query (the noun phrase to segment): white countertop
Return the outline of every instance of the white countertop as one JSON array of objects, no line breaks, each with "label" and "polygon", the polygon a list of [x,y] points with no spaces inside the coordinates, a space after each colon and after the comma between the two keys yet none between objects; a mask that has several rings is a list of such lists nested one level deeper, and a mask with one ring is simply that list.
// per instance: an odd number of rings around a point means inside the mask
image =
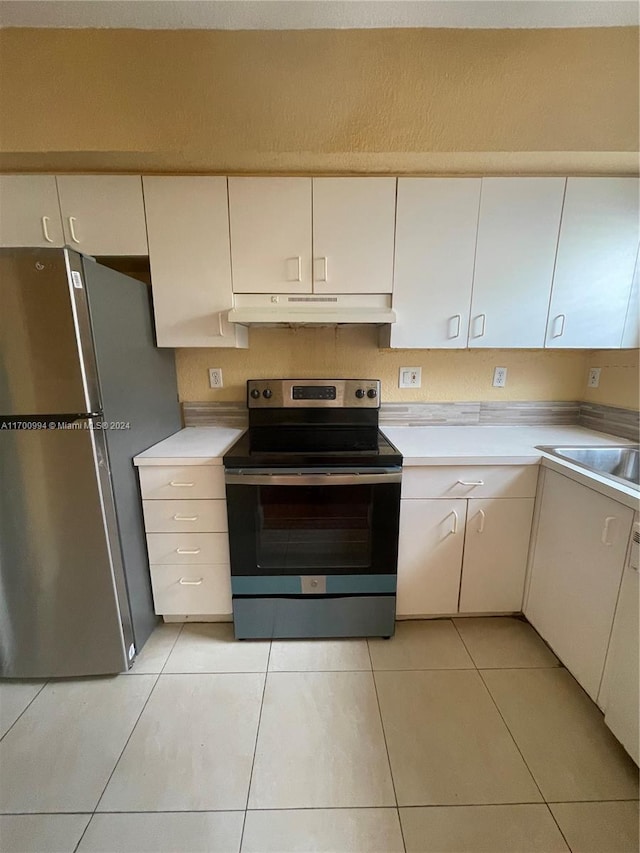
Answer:
[{"label": "white countertop", "polygon": [[382,431],[402,454],[404,466],[477,464],[506,465],[538,464],[543,456],[542,451],[536,450],[536,445],[619,445],[631,443],[624,439],[576,426],[510,426],[437,426],[415,427],[383,427]]},{"label": "white countertop", "polygon": [[223,427],[189,427],[183,429],[133,458],[135,466],[162,465],[222,465],[222,457],[227,450],[242,434],[245,430]]}]

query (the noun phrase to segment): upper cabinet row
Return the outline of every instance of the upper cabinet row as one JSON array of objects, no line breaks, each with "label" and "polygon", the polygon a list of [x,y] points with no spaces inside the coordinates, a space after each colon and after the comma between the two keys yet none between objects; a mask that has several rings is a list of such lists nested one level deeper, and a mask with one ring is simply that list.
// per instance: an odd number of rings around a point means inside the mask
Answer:
[{"label": "upper cabinet row", "polygon": [[398,322],[390,330],[391,347],[461,348],[466,347],[541,348],[620,347],[625,334],[624,346],[636,346],[637,314],[628,306],[638,246],[638,180],[633,178],[399,178],[398,185],[394,293],[393,302]]},{"label": "upper cabinet row", "polygon": [[0,177],[0,246],[70,246],[93,255],[149,255],[158,341],[163,346],[246,346],[246,329],[227,323],[234,293],[286,293],[297,294],[392,293],[397,322],[390,327],[385,343],[396,348],[566,348],[638,346],[636,255],[638,248],[638,179],[632,178],[318,178],[78,176],[20,175]]},{"label": "upper cabinet row", "polygon": [[147,236],[141,178],[137,176],[100,176],[2,175],[0,179],[0,246],[51,247],[67,245],[87,254],[123,256],[148,255]]}]

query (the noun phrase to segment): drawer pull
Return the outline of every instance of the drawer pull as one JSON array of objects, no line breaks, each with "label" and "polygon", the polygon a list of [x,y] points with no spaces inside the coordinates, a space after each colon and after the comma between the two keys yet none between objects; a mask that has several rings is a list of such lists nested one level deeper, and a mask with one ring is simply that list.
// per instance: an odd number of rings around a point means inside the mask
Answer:
[{"label": "drawer pull", "polygon": [[189,580],[185,578],[181,577],[179,581],[180,586],[181,585],[201,585],[203,582],[203,578],[199,578],[198,580]]},{"label": "drawer pull", "polygon": [[609,540],[608,536],[611,523],[612,522],[617,520],[617,518],[613,516],[605,517],[605,521],[601,537],[601,542],[606,546],[610,546],[614,545],[613,540]]},{"label": "drawer pull", "polygon": [[195,555],[199,554],[201,550],[200,548],[196,549],[189,549],[177,548],[176,551],[178,554],[185,555]]},{"label": "drawer pull", "polygon": [[173,520],[178,521],[195,521],[197,520],[199,516],[184,516],[177,514],[173,515]]},{"label": "drawer pull", "polygon": [[458,480],[457,483],[461,485],[468,486],[480,486],[484,485],[484,481],[483,480],[471,481],[466,481]]},{"label": "drawer pull", "polygon": [[196,484],[195,483],[191,482],[189,482],[170,481],[169,485],[173,487],[192,487]]},{"label": "drawer pull", "polygon": [[480,523],[477,529],[477,533],[482,534],[484,531],[485,524],[485,520],[486,516],[484,511],[481,509],[477,512],[480,517]]}]

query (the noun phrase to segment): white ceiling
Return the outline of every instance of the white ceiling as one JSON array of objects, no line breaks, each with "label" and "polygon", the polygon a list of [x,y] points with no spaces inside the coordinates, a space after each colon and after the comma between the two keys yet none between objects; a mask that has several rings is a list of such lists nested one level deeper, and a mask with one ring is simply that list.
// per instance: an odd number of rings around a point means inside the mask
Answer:
[{"label": "white ceiling", "polygon": [[323,29],[412,27],[471,28],[597,27],[639,25],[639,3],[634,0],[394,0],[243,0],[0,0],[0,27],[123,28],[159,29]]}]

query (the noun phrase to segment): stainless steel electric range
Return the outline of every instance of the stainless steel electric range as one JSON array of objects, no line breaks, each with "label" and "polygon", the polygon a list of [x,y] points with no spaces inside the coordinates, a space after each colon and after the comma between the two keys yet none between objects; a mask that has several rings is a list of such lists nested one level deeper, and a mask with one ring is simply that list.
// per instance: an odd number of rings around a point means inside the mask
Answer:
[{"label": "stainless steel electric range", "polygon": [[379,380],[248,380],[249,429],[224,455],[231,565],[235,638],[291,638],[389,636],[394,632],[402,455],[378,429],[380,386]]}]

